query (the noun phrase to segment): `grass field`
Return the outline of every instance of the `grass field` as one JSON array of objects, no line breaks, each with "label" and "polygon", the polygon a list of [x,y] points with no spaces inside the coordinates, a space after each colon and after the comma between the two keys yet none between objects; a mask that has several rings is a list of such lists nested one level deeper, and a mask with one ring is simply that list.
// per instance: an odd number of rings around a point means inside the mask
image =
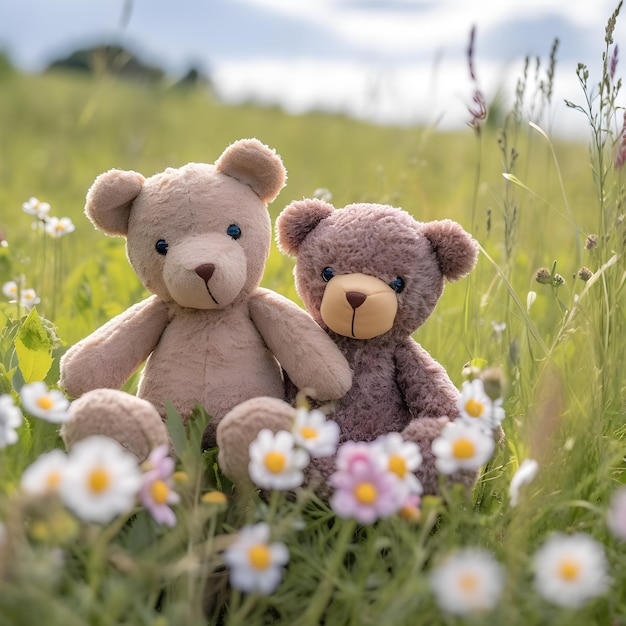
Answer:
[{"label": "grass field", "polygon": [[[357,529],[302,489],[295,503],[275,492],[267,505],[256,496],[212,500],[201,495],[227,486],[215,468],[215,453],[199,454],[199,426],[178,441],[178,469],[188,474],[173,531],[154,524],[144,509],[103,526],[78,521],[50,499],[33,500],[20,493],[20,475],[41,453],[62,445],[53,426],[28,417],[18,430],[19,442],[0,450],[0,513],[6,539],[0,539],[0,624],[201,624],[204,597],[213,599],[213,623],[296,624],[369,624],[626,624],[626,546],[606,525],[612,496],[626,483],[625,280],[624,168],[613,166],[622,123],[617,78],[609,77],[608,58],[613,49],[606,41],[605,75],[590,78],[581,89],[580,104],[595,89],[591,110],[579,113],[581,127],[589,129],[590,144],[550,140],[548,119],[566,106],[543,99],[544,116],[528,120],[528,102],[538,86],[522,82],[524,96],[512,94],[511,114],[502,113],[477,131],[443,133],[435,129],[378,127],[323,113],[292,117],[274,108],[223,105],[202,93],[127,85],[107,76],[88,80],[63,75],[23,76],[6,71],[0,75],[0,231],[9,245],[0,249],[0,284],[21,280],[42,299],[31,313],[5,299],[0,309],[0,391],[18,400],[21,385],[41,379],[53,387],[58,379],[58,359],[65,349],[146,295],[126,260],[123,240],[104,238],[82,214],[86,191],[99,173],[113,167],[152,173],[191,161],[213,162],[234,139],[255,136],[278,151],[289,173],[288,184],[270,208],[273,218],[289,202],[328,188],[336,207],[361,200],[404,207],[420,221],[452,217],[474,235],[483,249],[476,269],[468,278],[448,287],[433,316],[415,336],[461,386],[463,365],[474,359],[502,370],[506,380],[504,439],[471,494],[455,489],[423,501],[420,521],[392,518]],[[533,555],[554,532],[587,534],[602,544],[610,577],[608,591],[582,605],[559,606],[544,599],[533,584]],[[265,520],[291,553],[282,583],[273,595],[230,593],[227,611],[218,616],[226,579],[220,550],[230,534],[251,520]],[[488,550],[506,571],[504,586],[494,610],[458,617],[438,604],[430,586],[430,572],[463,546]],[[32,196],[51,204],[51,215],[70,217],[76,230],[56,240],[32,228],[33,219],[21,207]],[[263,284],[297,301],[289,261],[273,246]],[[539,472],[513,508],[509,496],[510,479],[526,457],[539,461]],[[548,268],[548,285],[535,281],[539,269]],[[592,274],[586,282],[576,276],[583,266]],[[169,428],[181,434],[175,416]]]}]

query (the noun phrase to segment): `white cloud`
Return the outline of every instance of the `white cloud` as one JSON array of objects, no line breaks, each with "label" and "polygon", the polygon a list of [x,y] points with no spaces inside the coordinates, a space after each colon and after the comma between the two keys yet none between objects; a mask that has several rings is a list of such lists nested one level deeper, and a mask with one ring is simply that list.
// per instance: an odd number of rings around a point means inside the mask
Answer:
[{"label": "white cloud", "polygon": [[[563,40],[557,63],[554,106],[559,112],[554,123],[576,125],[580,118],[561,104],[564,97],[580,102],[582,96],[575,74],[575,62],[585,61],[597,77],[597,64],[603,49],[604,27],[618,0],[596,0],[591,11],[588,0],[345,0],[213,0],[210,6],[190,0],[181,0],[174,10],[169,0],[134,0],[127,30],[119,30],[123,2],[71,0],[22,0],[8,3],[0,25],[0,47],[7,46],[14,59],[28,69],[41,69],[49,53],[64,53],[86,42],[86,34],[126,33],[141,56],[157,53],[170,70],[181,73],[192,58],[208,69],[222,96],[235,102],[247,99],[282,105],[294,113],[322,107],[381,122],[433,122],[441,117],[441,127],[463,127],[468,118],[467,108],[473,89],[467,66],[466,52],[471,25],[477,25],[476,66],[481,88],[489,100],[500,87],[512,98],[521,72],[523,54],[541,54],[544,68],[556,25],[563,28]],[[619,17],[615,41],[626,33],[626,14]],[[579,40],[578,33],[590,32],[593,42]],[[554,22],[541,19],[556,16],[562,18]],[[66,20],[66,9],[72,13],[73,20]]]}]

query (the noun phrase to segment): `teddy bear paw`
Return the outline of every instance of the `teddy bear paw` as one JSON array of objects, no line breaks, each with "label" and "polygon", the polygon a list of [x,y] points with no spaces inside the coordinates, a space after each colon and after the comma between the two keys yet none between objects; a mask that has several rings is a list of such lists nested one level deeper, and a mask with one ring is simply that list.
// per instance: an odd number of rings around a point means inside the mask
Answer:
[{"label": "teddy bear paw", "polygon": [[111,389],[97,389],[86,393],[72,403],[69,410],[71,418],[61,427],[61,436],[68,449],[77,441],[93,435],[100,435],[112,438],[136,456],[138,462],[143,462],[153,449],[161,445],[170,445],[167,429],[160,415],[151,403],[124,392]]},{"label": "teddy bear paw", "polygon": [[249,452],[250,443],[255,439],[260,431],[265,428],[275,433],[281,430],[291,430],[297,410],[281,399],[270,397],[256,397],[241,403],[231,410],[218,424],[216,434],[219,449],[218,460],[221,469],[227,477],[237,484],[249,482],[248,466],[250,461]]}]

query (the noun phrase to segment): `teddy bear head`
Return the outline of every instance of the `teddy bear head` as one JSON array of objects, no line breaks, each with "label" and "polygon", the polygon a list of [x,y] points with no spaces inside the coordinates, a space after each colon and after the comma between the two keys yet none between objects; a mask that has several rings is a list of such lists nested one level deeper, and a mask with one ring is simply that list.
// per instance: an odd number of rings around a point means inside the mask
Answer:
[{"label": "teddy bear head", "polygon": [[322,200],[307,199],[293,202],[283,210],[276,222],[277,243],[284,253],[296,257],[295,274],[297,292],[310,313],[322,327],[340,336],[351,339],[395,338],[413,333],[430,316],[442,294],[445,280],[453,281],[469,273],[476,263],[478,247],[474,239],[457,223],[449,219],[420,223],[404,210],[385,205],[359,203],[337,209]]},{"label": "teddy bear head", "polygon": [[286,173],[279,155],[255,139],[239,140],[229,146],[214,164],[190,163],[180,168],[169,168],[148,178],[134,171],[111,170],[98,176],[87,194],[85,212],[94,225],[107,234],[126,237],[127,256],[137,275],[147,289],[165,301],[196,309],[218,309],[229,305],[239,298],[244,298],[260,283],[271,244],[271,224],[266,205],[274,199],[285,184]]}]

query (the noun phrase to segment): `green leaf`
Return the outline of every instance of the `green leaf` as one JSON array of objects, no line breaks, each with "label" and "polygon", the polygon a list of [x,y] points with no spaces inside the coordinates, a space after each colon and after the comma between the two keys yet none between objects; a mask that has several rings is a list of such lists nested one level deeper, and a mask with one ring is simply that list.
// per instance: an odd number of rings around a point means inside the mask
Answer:
[{"label": "green leaf", "polygon": [[52,354],[53,342],[35,308],[33,308],[25,320],[19,331],[15,341],[15,348],[18,360],[18,367],[26,383],[42,381],[48,372],[52,364]]},{"label": "green leaf", "polygon": [[171,439],[177,456],[181,458],[187,446],[187,433],[180,414],[169,401],[166,404],[167,426],[169,434]]},{"label": "green leaf", "polygon": [[11,379],[13,372],[7,370],[4,364],[0,363],[0,394],[10,394],[12,390]]}]

